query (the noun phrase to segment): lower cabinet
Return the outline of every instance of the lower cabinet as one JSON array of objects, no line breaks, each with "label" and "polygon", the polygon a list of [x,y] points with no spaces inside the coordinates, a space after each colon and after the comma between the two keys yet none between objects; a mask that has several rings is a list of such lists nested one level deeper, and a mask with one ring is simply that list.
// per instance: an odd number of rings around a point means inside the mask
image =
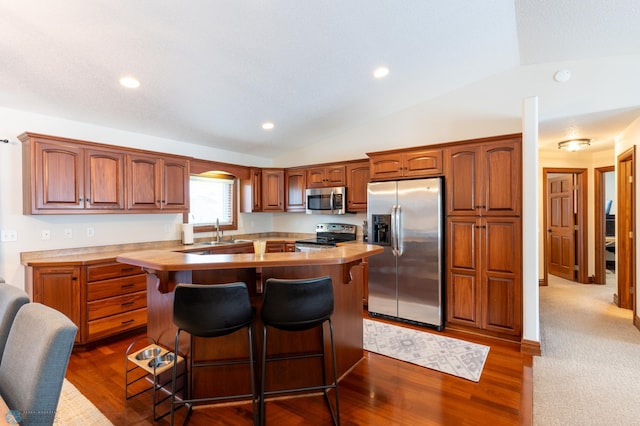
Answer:
[{"label": "lower cabinet", "polygon": [[84,344],[145,326],[147,321],[146,275],[141,268],[123,264],[110,260],[103,263],[87,265],[80,264],[72,266],[31,266],[27,288],[33,301],[41,303],[60,311],[70,318],[79,327],[75,343]]},{"label": "lower cabinet", "polygon": [[449,324],[455,324],[480,329],[497,336],[520,336],[522,325],[522,314],[521,219],[517,217],[484,218],[480,217],[449,217],[447,221],[448,230],[447,277],[447,320]]}]

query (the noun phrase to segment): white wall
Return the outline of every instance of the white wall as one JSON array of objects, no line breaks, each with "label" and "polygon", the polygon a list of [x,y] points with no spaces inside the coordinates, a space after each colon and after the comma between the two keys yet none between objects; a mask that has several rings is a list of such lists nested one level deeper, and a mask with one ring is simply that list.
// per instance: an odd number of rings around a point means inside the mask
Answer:
[{"label": "white wall", "polygon": [[[0,230],[17,230],[18,240],[14,242],[0,242],[0,275],[8,282],[18,287],[24,287],[24,268],[20,263],[20,252],[155,241],[176,240],[180,238],[179,224],[183,222],[181,214],[66,215],[22,215],[22,146],[16,136],[26,131],[78,139],[107,144],[130,147],[238,164],[261,166],[271,166],[270,161],[263,158],[213,149],[202,146],[118,130],[3,108],[0,108],[0,139],[10,139],[10,144],[0,144]],[[272,227],[271,215],[247,215],[241,214],[239,218],[239,233],[259,232]],[[41,232],[44,228],[51,231],[51,240],[41,240]],[[72,229],[73,239],[62,238],[66,228]],[[95,237],[87,237],[86,230],[89,226],[95,229]]]}]

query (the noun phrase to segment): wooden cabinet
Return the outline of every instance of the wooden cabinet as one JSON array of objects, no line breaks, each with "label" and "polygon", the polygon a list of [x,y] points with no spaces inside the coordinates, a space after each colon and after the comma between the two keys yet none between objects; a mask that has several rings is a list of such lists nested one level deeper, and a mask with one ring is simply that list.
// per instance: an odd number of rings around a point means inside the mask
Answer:
[{"label": "wooden cabinet", "polygon": [[469,146],[456,146],[447,149],[447,212],[451,215],[479,215],[486,216],[493,215],[502,216],[506,215],[517,216],[521,215],[521,177],[522,173],[521,158],[521,141],[517,138],[510,139]]},{"label": "wooden cabinet", "polygon": [[367,212],[367,192],[370,173],[369,162],[365,160],[360,162],[350,163],[346,165],[347,206],[347,210],[350,212]]},{"label": "wooden cabinet", "polygon": [[119,263],[112,260],[108,260],[103,263],[87,265],[80,264],[59,266],[51,265],[30,267],[30,281],[27,285],[27,289],[33,301],[47,305],[65,314],[77,325],[76,343],[84,344],[147,325],[146,324],[146,275],[141,268]]},{"label": "wooden cabinet", "polygon": [[147,304],[146,291],[146,275],[141,268],[116,262],[86,266],[87,323],[86,328],[86,341],[89,342],[145,326],[147,315],[146,308]]},{"label": "wooden cabinet", "polygon": [[266,243],[265,252],[268,253],[281,253],[285,251],[285,242],[283,241],[267,241]]},{"label": "wooden cabinet", "polygon": [[520,215],[521,209],[521,135],[508,135],[504,137],[490,138],[477,143],[459,144],[446,148],[445,180],[447,189],[447,229],[446,233],[447,267],[447,323],[481,329],[488,334],[508,338],[519,338],[522,331],[522,223]]},{"label": "wooden cabinet", "polygon": [[387,180],[424,177],[442,175],[443,171],[443,154],[441,149],[419,149],[413,150],[394,151],[383,153],[368,153],[369,157],[371,180]]},{"label": "wooden cabinet", "polygon": [[166,212],[186,212],[189,208],[189,163],[186,159],[142,154],[128,154],[126,158],[127,170],[127,208],[131,210],[148,211],[160,210]]},{"label": "wooden cabinet", "polygon": [[23,141],[24,183],[24,214],[42,214],[78,211],[78,213],[115,212],[124,209],[124,154],[114,150],[85,147],[69,142],[52,140],[41,137],[20,136]]},{"label": "wooden cabinet", "polygon": [[[82,329],[81,290],[81,268],[77,266],[57,266],[55,267],[43,267],[34,269],[32,277],[33,282],[27,286],[32,301],[44,304],[57,310],[66,315],[79,329]],[[76,342],[81,342],[82,334],[78,332],[75,339]]]},{"label": "wooden cabinet", "polygon": [[265,212],[284,212],[284,169],[262,169],[262,210]]},{"label": "wooden cabinet", "polygon": [[312,188],[331,187],[346,186],[346,170],[345,165],[341,164],[332,165],[313,167],[307,169],[307,187]]},{"label": "wooden cabinet", "polygon": [[458,217],[447,219],[449,242],[447,252],[448,273],[447,282],[447,320],[451,323],[471,326],[500,334],[504,333],[517,336],[521,333],[522,299],[521,260],[522,256],[520,218],[511,217],[490,217],[486,218]]},{"label": "wooden cabinet", "polygon": [[186,212],[189,208],[189,161],[186,157],[172,156],[50,136],[31,133],[25,133],[19,136],[23,144],[23,209],[25,214],[126,213]]},{"label": "wooden cabinet", "polygon": [[273,169],[267,168],[263,169],[255,168],[251,168],[249,178],[241,180],[241,212],[249,213],[254,212],[284,212],[284,169]]},{"label": "wooden cabinet", "polygon": [[285,172],[285,211],[290,212],[306,212],[306,197],[305,193],[306,187],[306,169],[287,169]]}]

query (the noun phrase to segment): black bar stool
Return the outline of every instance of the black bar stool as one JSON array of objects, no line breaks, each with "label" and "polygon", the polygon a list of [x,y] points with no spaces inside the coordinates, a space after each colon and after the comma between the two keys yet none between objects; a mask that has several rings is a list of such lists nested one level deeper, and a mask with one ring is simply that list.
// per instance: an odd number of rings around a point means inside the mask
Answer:
[{"label": "black bar stool", "polygon": [[[331,277],[325,277],[305,279],[282,279],[270,278],[265,283],[262,310],[263,332],[262,369],[262,376],[260,396],[260,423],[265,424],[265,396],[279,394],[295,392],[308,392],[322,390],[329,408],[334,424],[340,425],[337,372],[335,349],[331,317],[334,307],[333,287]],[[266,391],[265,384],[267,362],[307,358],[312,357],[322,357],[322,371],[323,385]],[[322,351],[317,353],[287,356],[275,356],[267,358],[267,327],[293,332],[304,331],[316,327],[320,327],[322,331]],[[323,323],[328,322],[330,334],[333,370],[333,384],[327,384],[325,368],[324,329]],[[328,394],[329,389],[335,389],[335,411],[331,404]]]},{"label": "black bar stool", "polygon": [[254,425],[258,422],[257,415],[255,383],[255,365],[253,355],[253,339],[252,324],[253,312],[246,283],[239,283],[206,285],[190,284],[178,284],[175,289],[174,296],[173,321],[178,328],[175,338],[175,353],[178,354],[180,332],[184,331],[190,334],[190,346],[192,347],[194,336],[208,338],[225,336],[244,328],[247,329],[249,348],[248,360],[194,362],[193,352],[189,357],[189,370],[188,374],[189,392],[188,397],[193,398],[193,369],[197,367],[244,364],[249,364],[251,379],[251,394],[230,395],[208,398],[188,399],[177,400],[176,394],[177,366],[174,362],[170,423],[174,424],[174,411],[176,405],[187,405],[189,410],[185,418],[186,424],[194,403],[210,402],[251,397],[253,407]]}]

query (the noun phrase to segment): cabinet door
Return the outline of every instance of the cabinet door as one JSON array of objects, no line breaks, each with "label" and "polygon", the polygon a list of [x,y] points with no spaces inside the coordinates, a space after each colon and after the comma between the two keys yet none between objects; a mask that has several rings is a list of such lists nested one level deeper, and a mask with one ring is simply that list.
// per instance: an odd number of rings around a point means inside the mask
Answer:
[{"label": "cabinet door", "polygon": [[32,203],[34,210],[63,209],[84,209],[84,200],[83,149],[77,146],[36,141],[34,145],[35,150],[33,160],[35,164],[33,168],[35,187],[34,199]]},{"label": "cabinet door", "polygon": [[288,169],[285,174],[286,210],[288,212],[306,212],[306,199],[305,195],[306,183],[306,169]]},{"label": "cabinet door", "polygon": [[162,196],[160,202],[161,208],[166,211],[183,212],[188,211],[189,207],[189,161],[181,158],[162,157]]},{"label": "cabinet door", "polygon": [[281,212],[284,211],[284,170],[280,169],[262,169],[262,211],[277,211]]},{"label": "cabinet door", "polygon": [[479,214],[480,208],[478,200],[480,190],[478,165],[480,153],[480,146],[465,146],[461,147],[455,147],[447,149],[447,180],[446,184],[447,190],[447,210],[449,215],[475,215]]},{"label": "cabinet door", "polygon": [[307,171],[307,186],[310,188],[315,188],[327,186],[325,184],[326,177],[325,176],[325,167],[317,167],[315,168],[309,168]]},{"label": "cabinet door", "polygon": [[479,227],[480,219],[472,217],[459,217],[455,218],[448,218],[447,223],[447,298],[447,322],[456,323],[480,328],[481,322],[480,273],[480,256]]},{"label": "cabinet door", "polygon": [[241,179],[241,212],[245,213],[258,212],[262,212],[262,170],[258,168],[250,168],[249,179]]},{"label": "cabinet door", "polygon": [[326,167],[325,172],[325,186],[331,187],[346,186],[346,181],[345,173],[346,167],[343,165],[337,165],[335,166],[330,166]]},{"label": "cabinet door", "polygon": [[81,295],[80,288],[81,282],[80,267],[72,266],[65,266],[63,267],[35,267],[33,273],[33,290],[32,301],[41,303],[57,310],[69,317],[79,329],[76,335],[76,342],[81,342],[84,329],[81,325]]},{"label": "cabinet door", "polygon": [[369,160],[370,169],[371,180],[386,180],[403,177],[403,170],[402,155],[398,153],[394,154],[384,154],[371,156]]},{"label": "cabinet door", "polygon": [[367,212],[367,188],[370,176],[369,161],[364,162],[349,164],[346,167],[346,173],[347,177],[346,181],[347,191],[347,210],[350,212]]},{"label": "cabinet door", "polygon": [[481,202],[483,216],[496,215],[510,215],[517,216],[521,214],[521,176],[522,172],[521,157],[521,142],[505,141],[484,145],[482,153],[483,174],[483,188]]},{"label": "cabinet door", "polygon": [[423,177],[440,175],[443,173],[442,150],[421,150],[404,154],[403,175],[407,177]]},{"label": "cabinet door", "polygon": [[482,219],[481,229],[482,235],[483,276],[482,305],[483,317],[482,328],[496,332],[520,335],[522,321],[522,301],[521,264],[522,260],[521,227],[521,218],[491,218]]},{"label": "cabinet door", "polygon": [[136,154],[127,155],[127,208],[133,210],[159,210],[161,207],[161,196],[162,160],[156,157]]},{"label": "cabinet door", "polygon": [[102,209],[119,210],[124,209],[124,154],[120,152],[115,151],[92,149],[85,149],[85,175],[86,179],[85,183],[86,195],[85,206],[89,209]]}]

